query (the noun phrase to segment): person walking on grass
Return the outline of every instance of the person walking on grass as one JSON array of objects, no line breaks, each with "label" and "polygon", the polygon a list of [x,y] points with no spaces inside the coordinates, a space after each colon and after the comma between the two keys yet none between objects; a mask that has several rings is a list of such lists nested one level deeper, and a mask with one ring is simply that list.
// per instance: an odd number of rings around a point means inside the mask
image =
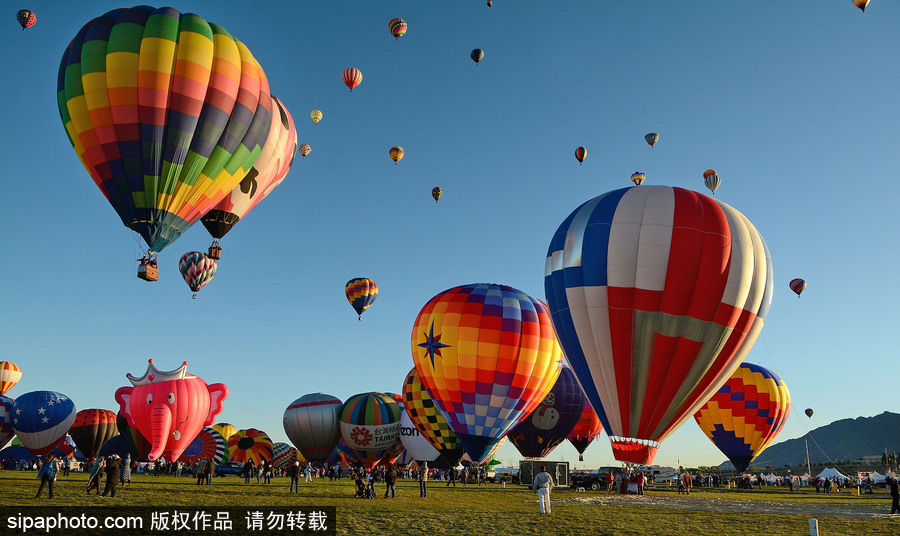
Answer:
[{"label": "person walking on grass", "polygon": [[54,484],[59,468],[59,463],[54,455],[50,454],[41,466],[38,472],[38,478],[40,478],[40,485],[35,498],[39,498],[45,486],[48,486],[48,499],[54,499]]},{"label": "person walking on grass", "polygon": [[448,481],[446,485],[448,487],[452,484],[455,488],[456,486],[456,469],[451,467],[447,472],[448,476]]},{"label": "person walking on grass", "polygon": [[209,486],[211,485],[213,474],[216,466],[215,462],[213,458],[209,458],[204,468],[203,475],[206,485]]},{"label": "person walking on grass", "polygon": [[607,494],[610,494],[612,492],[614,488],[615,478],[612,471],[608,471],[605,478],[607,485]]},{"label": "person walking on grass", "polygon": [[101,456],[97,456],[90,470],[90,476],[87,490],[87,494],[91,493],[92,489],[96,488],[98,496],[100,493],[100,483],[105,470],[105,464],[106,466],[105,458]]},{"label": "person walking on grass", "polygon": [[101,496],[111,495],[111,497],[115,497],[116,487],[120,477],[120,471],[121,467],[120,456],[113,454],[108,457],[105,470],[106,478],[104,490]]},{"label": "person walking on grass", "polygon": [[895,514],[900,514],[900,486],[898,486],[898,480],[896,476],[892,477],[889,476],[886,478],[891,480],[886,484],[889,486],[890,494],[892,501],[891,515]]},{"label": "person walking on grass", "polygon": [[427,462],[423,462],[419,468],[418,480],[420,485],[420,497],[427,497],[427,490],[428,468]]},{"label": "person walking on grass", "polygon": [[395,486],[398,476],[398,471],[395,465],[392,463],[385,473],[384,480],[385,480],[386,490],[383,498],[388,498],[388,494],[390,493],[391,498],[395,498]]},{"label": "person walking on grass", "polygon": [[290,478],[290,486],[289,493],[293,493],[296,487],[296,491],[299,495],[299,471],[300,473],[299,461],[293,461],[295,462],[288,467],[288,475]]},{"label": "person walking on grass", "polygon": [[532,487],[538,493],[540,513],[542,514],[551,512],[550,501],[550,491],[554,484],[551,476],[546,470],[546,466],[542,465],[540,468],[540,472],[535,476]]}]

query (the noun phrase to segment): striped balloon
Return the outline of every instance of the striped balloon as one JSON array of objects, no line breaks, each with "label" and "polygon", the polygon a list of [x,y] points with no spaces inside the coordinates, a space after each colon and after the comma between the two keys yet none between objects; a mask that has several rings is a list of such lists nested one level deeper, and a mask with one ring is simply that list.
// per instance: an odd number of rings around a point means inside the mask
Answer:
[{"label": "striped balloon", "polygon": [[411,335],[411,348],[415,367],[426,389],[473,460],[480,460],[508,431],[537,407],[553,386],[560,372],[562,357],[545,304],[514,287],[491,284],[470,284],[452,288],[433,297],[418,313]]},{"label": "striped balloon", "polygon": [[160,252],[240,184],[257,159],[269,133],[272,113],[268,82],[263,71],[246,46],[221,27],[192,14],[182,14],[173,8],[137,7],[113,10],[88,22],[71,41],[60,62],[57,90],[59,110],[67,135],[80,160],[126,226],[141,235],[152,251]]},{"label": "striped balloon", "polygon": [[405,412],[418,431],[440,454],[450,467],[456,467],[465,452],[464,448],[425,388],[415,367],[413,367],[404,380],[403,393]]},{"label": "striped balloon", "polygon": [[341,436],[340,425],[340,418],[343,402],[336,397],[322,393],[312,393],[303,396],[290,404],[286,409],[283,415],[283,427],[292,444],[301,451],[306,459],[312,461],[324,461],[334,449]]},{"label": "striped balloon", "polygon": [[643,172],[637,171],[631,175],[631,181],[637,186],[641,186],[645,179],[645,175]]},{"label": "striped balloon", "polygon": [[389,151],[389,155],[391,159],[395,162],[395,166],[404,156],[404,152],[403,148],[398,146],[393,146]]},{"label": "striped balloon", "polygon": [[224,459],[228,459],[229,451],[227,443],[220,433],[211,427],[203,427],[195,438],[182,453],[179,460],[187,464],[193,465],[203,459],[212,460],[214,464],[219,464]]},{"label": "striped balloon", "polygon": [[360,321],[362,313],[368,309],[375,300],[378,294],[378,286],[373,280],[366,278],[354,278],[347,282],[345,286],[345,294],[351,305],[358,314]]},{"label": "striped balloon", "polygon": [[405,20],[398,18],[394,18],[389,23],[389,30],[392,35],[397,39],[398,39],[406,33],[408,28],[407,24]]},{"label": "striped balloon", "polygon": [[728,458],[739,472],[744,471],[754,459],[760,455],[782,430],[789,414],[791,405],[790,394],[783,380],[773,372],[755,364],[743,363],[719,390],[693,417],[706,435]]},{"label": "striped balloon", "polygon": [[271,460],[273,456],[273,443],[269,437],[265,432],[252,428],[240,430],[233,435],[228,439],[229,457],[230,461],[235,461],[242,462],[251,461],[257,466],[262,460]]},{"label": "striped balloon", "polygon": [[217,264],[215,260],[209,257],[204,253],[196,251],[192,251],[184,254],[179,261],[179,269],[185,281],[193,292],[197,292],[211,281],[217,270]]},{"label": "striped balloon", "polygon": [[707,169],[703,174],[704,182],[707,188],[714,194],[717,189],[720,185],[721,181],[716,171],[712,169]]},{"label": "striped balloon", "polygon": [[586,156],[586,149],[583,147],[578,147],[575,151],[575,156],[579,163],[583,163],[584,160]]},{"label": "striped balloon", "polygon": [[0,395],[4,395],[14,386],[18,383],[21,378],[22,374],[21,368],[13,362],[7,361],[0,361]]},{"label": "striped balloon", "polygon": [[400,428],[400,410],[398,404],[389,396],[380,392],[371,392],[354,395],[346,401],[342,410],[340,426],[342,439],[366,467],[373,467],[393,447],[399,438]]},{"label": "striped balloon", "polygon": [[0,450],[12,439],[16,432],[12,429],[11,412],[14,400],[6,396],[0,395]]},{"label": "striped balloon", "polygon": [[286,443],[282,442],[273,443],[273,453],[272,466],[276,469],[280,469],[289,463],[297,460],[297,449]]},{"label": "striped balloon", "polygon": [[642,464],[650,464],[661,441],[689,419],[727,380],[748,353],[763,326],[772,298],[772,264],[765,242],[747,218],[732,207],[693,191],[665,186],[617,189],[592,199],[575,210],[559,227],[550,243],[545,266],[545,290],[557,334],[569,362],[611,440],[616,460]]},{"label": "striped balloon", "polygon": [[350,93],[356,87],[360,84],[363,77],[361,71],[355,68],[348,68],[343,71],[342,78],[345,84],[350,89]]},{"label": "striped balloon", "polygon": [[799,299],[801,293],[806,289],[807,285],[806,280],[798,278],[790,281],[789,286],[792,291],[797,294]]}]

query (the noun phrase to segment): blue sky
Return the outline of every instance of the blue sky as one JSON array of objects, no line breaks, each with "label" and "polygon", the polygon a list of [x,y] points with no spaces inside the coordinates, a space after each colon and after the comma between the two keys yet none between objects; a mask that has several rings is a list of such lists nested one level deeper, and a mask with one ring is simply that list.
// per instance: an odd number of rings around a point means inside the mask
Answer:
[{"label": "blue sky", "polygon": [[[898,291],[891,282],[898,261],[896,133],[900,54],[896,39],[900,3],[875,0],[864,15],[847,0],[695,2],[645,1],[542,2],[525,0],[434,2],[266,2],[256,9],[240,1],[184,2],[169,5],[222,25],[250,48],[297,124],[299,142],[311,144],[312,154],[296,162],[282,185],[224,237],[218,273],[195,301],[177,270],[183,252],[206,249],[212,238],[197,224],[161,254],[160,280],[152,285],[134,278],[141,243],[120,221],[76,158],[60,121],[55,98],[57,66],[67,44],[85,22],[123,3],[101,1],[31,2],[38,24],[22,32],[9,5],[0,42],[4,51],[0,143],[6,164],[0,225],[0,359],[18,362],[25,374],[10,396],[46,389],[68,394],[80,408],[118,409],[112,394],[152,358],[165,371],[189,360],[188,372],[231,387],[220,421],[267,431],[275,441],[287,441],[280,421],[285,407],[303,394],[322,391],[345,399],[362,391],[398,391],[412,365],[409,337],[417,312],[433,295],[456,285],[479,282],[506,283],[543,299],[543,264],[552,233],[573,209],[591,197],[628,185],[632,171],[645,171],[648,184],[667,184],[703,191],[702,170],[716,168],[723,181],[715,196],[744,213],[757,226],[772,253],[776,285],[773,304],[761,336],[747,359],[778,372],[791,390],[795,410],[778,440],[791,439],[834,420],[897,411],[895,346]],[[691,421],[662,444],[656,464],[720,464],[725,458]],[[379,297],[360,322],[342,294],[347,279],[368,276],[379,284]],[[605,434],[580,463],[568,442],[550,456],[592,466],[614,464]],[[351,94],[340,79],[346,67],[358,67],[365,77]],[[409,32],[396,42],[386,27],[394,16],[407,20]],[[810,283],[800,300],[787,287],[794,276]],[[395,167],[387,152],[394,144],[405,148],[405,158]],[[503,464],[520,459],[513,447],[502,448]],[[653,150],[642,139],[650,130],[662,134]],[[468,58],[473,47],[486,51],[478,66]],[[577,146],[588,149],[582,167],[573,156]],[[429,196],[435,185],[445,192],[438,205]],[[324,111],[318,126],[308,118],[312,108]],[[807,406],[817,411],[811,421],[801,414]]]}]

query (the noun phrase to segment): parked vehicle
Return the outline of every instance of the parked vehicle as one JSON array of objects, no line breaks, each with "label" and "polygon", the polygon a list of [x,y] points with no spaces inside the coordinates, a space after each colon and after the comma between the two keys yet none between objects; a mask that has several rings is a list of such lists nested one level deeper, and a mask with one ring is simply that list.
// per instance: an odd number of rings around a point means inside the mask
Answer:
[{"label": "parked vehicle", "polygon": [[243,463],[239,462],[231,461],[227,461],[216,465],[215,473],[217,477],[222,477],[228,475],[241,475],[243,472]]}]

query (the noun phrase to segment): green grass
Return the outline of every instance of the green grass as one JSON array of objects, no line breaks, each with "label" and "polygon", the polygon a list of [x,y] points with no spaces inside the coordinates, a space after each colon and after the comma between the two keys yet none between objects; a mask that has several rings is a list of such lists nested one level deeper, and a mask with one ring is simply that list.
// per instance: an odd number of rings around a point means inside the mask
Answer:
[{"label": "green grass", "polygon": [[[503,490],[499,484],[449,488],[443,482],[429,482],[428,498],[419,498],[418,482],[402,481],[397,485],[397,500],[383,500],[384,485],[377,485],[378,500],[353,499],[354,484],[346,479],[338,483],[323,479],[301,484],[301,494],[288,495],[288,479],[276,477],[270,485],[244,484],[239,477],[214,478],[212,486],[197,486],[193,479],[134,475],[134,486],[119,486],[117,498],[85,494],[87,475],[78,473],[58,479],[54,501],[33,498],[39,484],[33,472],[0,471],[0,519],[18,506],[44,506],[115,507],[127,516],[130,507],[144,506],[162,510],[180,507],[234,507],[247,508],[281,506],[304,508],[335,506],[337,510],[337,534],[400,534],[442,536],[528,534],[581,535],[739,535],[804,535],[809,533],[807,508],[816,513],[822,536],[847,535],[900,534],[900,520],[874,514],[865,517],[824,515],[830,507],[847,509],[859,504],[871,511],[886,514],[890,508],[889,497],[883,492],[875,496],[817,495],[813,492],[790,494],[777,489],[758,491],[716,490],[693,492],[688,500],[665,488],[649,491],[646,502],[637,497],[614,497],[595,492],[577,493],[572,490],[553,490],[553,514],[540,516],[534,492],[510,484]],[[728,511],[731,503],[753,501],[751,507],[789,503],[798,513],[789,515]],[[598,498],[615,504],[583,504],[578,501]],[[700,510],[709,503],[718,510]],[[648,507],[648,500],[664,507]]]}]

